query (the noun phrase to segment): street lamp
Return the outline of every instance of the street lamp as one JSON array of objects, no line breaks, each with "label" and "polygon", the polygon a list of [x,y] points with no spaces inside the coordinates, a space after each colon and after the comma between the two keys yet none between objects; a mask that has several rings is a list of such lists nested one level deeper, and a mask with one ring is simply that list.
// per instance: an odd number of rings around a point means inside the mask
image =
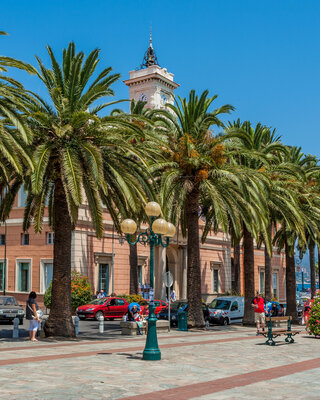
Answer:
[{"label": "street lamp", "polygon": [[[155,315],[155,310],[153,293],[154,285],[154,246],[161,246],[165,248],[169,245],[169,238],[174,236],[176,230],[174,225],[161,218],[156,218],[161,214],[161,209],[159,204],[155,202],[149,202],[145,207],[146,215],[151,218],[151,224],[145,231],[140,233],[134,242],[130,242],[130,236],[136,232],[137,226],[134,220],[128,219],[124,220],[121,224],[121,231],[126,234],[127,242],[131,245],[136,245],[138,242],[144,245],[150,244],[150,295],[148,327],[147,339],[143,355],[144,360],[161,360],[161,353],[158,346],[156,326],[157,319]],[[166,242],[162,242],[162,236],[166,237]]]}]

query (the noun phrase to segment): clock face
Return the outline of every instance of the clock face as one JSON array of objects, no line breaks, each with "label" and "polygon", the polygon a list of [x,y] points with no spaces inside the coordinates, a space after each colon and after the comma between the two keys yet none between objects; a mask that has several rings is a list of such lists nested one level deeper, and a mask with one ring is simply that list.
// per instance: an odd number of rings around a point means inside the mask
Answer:
[{"label": "clock face", "polygon": [[146,95],[142,93],[139,98],[139,100],[143,101],[143,102],[147,101],[147,96]]},{"label": "clock face", "polygon": [[163,105],[168,102],[168,97],[164,94],[162,92],[161,97],[161,104]]}]

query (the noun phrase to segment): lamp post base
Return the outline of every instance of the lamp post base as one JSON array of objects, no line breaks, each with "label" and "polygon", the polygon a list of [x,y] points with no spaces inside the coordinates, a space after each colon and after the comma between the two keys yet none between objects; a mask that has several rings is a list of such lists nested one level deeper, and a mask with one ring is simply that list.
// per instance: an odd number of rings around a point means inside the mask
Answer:
[{"label": "lamp post base", "polygon": [[160,350],[158,346],[157,335],[156,325],[157,319],[155,315],[155,308],[154,304],[150,304],[149,309],[148,330],[146,344],[143,354],[143,359],[149,361],[154,361],[161,360],[161,354]]}]

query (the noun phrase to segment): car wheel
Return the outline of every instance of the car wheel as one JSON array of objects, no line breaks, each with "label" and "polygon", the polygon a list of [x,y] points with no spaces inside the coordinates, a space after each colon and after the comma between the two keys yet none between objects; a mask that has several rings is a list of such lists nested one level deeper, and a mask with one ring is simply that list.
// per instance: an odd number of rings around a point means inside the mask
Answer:
[{"label": "car wheel", "polygon": [[23,325],[23,319],[19,319],[19,325]]},{"label": "car wheel", "polygon": [[103,312],[99,311],[97,313],[96,311],[95,318],[98,322],[99,321],[101,316],[103,317],[103,315],[104,317]]},{"label": "car wheel", "polygon": [[229,322],[228,318],[224,318],[223,321],[223,325],[228,325],[229,323]]},{"label": "car wheel", "polygon": [[85,320],[85,317],[79,317],[80,320]]}]

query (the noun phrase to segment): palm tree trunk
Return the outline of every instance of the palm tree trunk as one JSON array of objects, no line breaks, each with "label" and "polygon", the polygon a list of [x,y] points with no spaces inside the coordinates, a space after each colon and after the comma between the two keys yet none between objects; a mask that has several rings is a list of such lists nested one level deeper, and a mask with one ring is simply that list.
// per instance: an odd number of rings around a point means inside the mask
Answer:
[{"label": "palm tree trunk", "polygon": [[238,243],[234,245],[234,288],[235,293],[240,294],[241,290],[240,285],[240,243]]},{"label": "palm tree trunk", "polygon": [[318,250],[318,272],[319,288],[319,292],[320,290],[320,246],[318,245],[317,244]]},{"label": "palm tree trunk", "polygon": [[202,308],[201,293],[201,281],[200,258],[199,231],[199,218],[198,214],[199,208],[199,189],[193,189],[193,191],[188,195],[186,203],[186,213],[188,234],[187,241],[187,288],[188,310],[188,325],[195,327],[201,327],[205,326]]},{"label": "palm tree trunk", "polygon": [[296,307],[296,289],[295,266],[295,262],[294,255],[290,255],[289,247],[286,240],[285,242],[285,246],[286,268],[286,300],[287,304],[286,315],[291,316],[294,323],[298,323],[298,319]]},{"label": "palm tree trunk", "polygon": [[138,294],[139,289],[138,286],[138,262],[137,249],[137,245],[130,245],[130,294]]},{"label": "palm tree trunk", "polygon": [[316,280],[315,261],[315,242],[311,239],[310,238],[309,249],[309,258],[310,268],[311,288],[311,298],[313,298],[315,294],[316,290]]},{"label": "palm tree trunk", "polygon": [[45,324],[44,329],[46,336],[52,336],[75,337],[75,331],[72,319],[71,294],[71,253],[72,225],[70,217],[64,189],[61,179],[59,178],[55,181],[54,203],[55,207],[54,218],[54,255],[53,270],[52,291],[50,312],[49,317]]},{"label": "palm tree trunk", "polygon": [[[270,255],[267,249],[267,247],[265,244],[265,251],[264,249],[265,257],[265,291],[264,295],[267,300],[271,300],[272,295],[271,288],[271,277],[272,279],[271,263],[272,255]],[[268,228],[268,233],[271,238],[272,232],[272,224],[270,224]]]},{"label": "palm tree trunk", "polygon": [[253,299],[255,294],[254,287],[254,242],[251,234],[244,225],[244,236],[243,240],[244,256],[244,267],[245,289],[245,308],[244,312],[243,325],[254,325],[254,311],[251,305]]}]

